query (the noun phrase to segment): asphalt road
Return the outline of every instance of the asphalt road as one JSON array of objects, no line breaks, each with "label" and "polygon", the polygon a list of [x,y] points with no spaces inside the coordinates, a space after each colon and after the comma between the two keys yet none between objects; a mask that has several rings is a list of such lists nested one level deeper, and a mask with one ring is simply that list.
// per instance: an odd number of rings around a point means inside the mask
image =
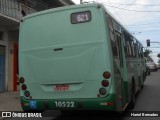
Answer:
[{"label": "asphalt road", "polygon": [[[160,113],[160,73],[160,69],[156,72],[151,72],[151,75],[147,76],[147,78],[145,82],[144,81],[144,86],[142,90],[137,94],[136,98],[136,102],[135,107],[131,112],[134,111],[132,112],[138,111],[142,112],[145,111],[149,111],[151,113],[153,112],[154,114],[154,111],[158,111],[158,113]],[[121,120],[138,120],[136,119],[141,120],[160,120],[160,114],[159,115],[159,117],[125,117]]]},{"label": "asphalt road", "polygon": [[143,88],[137,96],[136,101],[136,105],[134,109],[132,110],[135,111],[160,111],[160,69],[156,72],[151,72],[151,75],[147,76],[147,78],[145,82],[144,81],[144,86]]},{"label": "asphalt road", "polygon": [[[142,90],[136,95],[136,103],[135,108],[131,110],[127,110],[123,115],[123,117],[118,117],[119,114],[115,113],[114,114],[115,117],[106,117],[111,114],[110,113],[102,112],[103,111],[99,112],[95,111],[96,112],[89,112],[71,113],[66,113],[62,115],[60,112],[61,111],[49,111],[49,113],[52,117],[52,114],[54,117],[42,118],[37,118],[36,120],[75,120],[79,119],[81,120],[88,119],[93,120],[91,119],[104,120],[158,120],[160,119],[160,115],[159,113],[159,117],[128,117],[132,112],[135,113],[136,113],[136,111],[142,112],[147,111],[151,112],[151,113],[155,111],[159,111],[160,114],[160,69],[156,72],[151,72],[151,75],[147,76],[147,78],[145,82],[144,81],[144,86]],[[7,118],[5,120],[26,120],[29,118]],[[29,120],[34,120],[36,119],[34,118],[33,118]],[[56,117],[54,116],[58,116]]]},{"label": "asphalt road", "polygon": [[144,111],[148,111],[150,113],[154,113],[154,111],[159,111],[158,113],[160,113],[160,74],[160,69],[156,72],[151,72],[151,75],[147,76],[147,79],[145,80],[144,85],[140,92],[136,95],[136,103],[134,109],[130,110],[127,110],[123,115],[123,117],[118,117],[118,115],[120,115],[115,113],[115,117],[105,117],[107,116],[105,112],[93,112],[85,113],[85,112],[81,114],[82,113],[73,113],[62,115],[61,115],[55,119],[58,120],[64,119],[62,120],[69,119],[73,119],[73,120],[77,118],[77,119],[79,118],[82,120],[87,118],[88,119],[93,120],[91,119],[104,120],[139,120],[160,120],[160,114],[159,115],[159,117],[128,117],[132,112],[135,113],[137,111],[142,114]]}]

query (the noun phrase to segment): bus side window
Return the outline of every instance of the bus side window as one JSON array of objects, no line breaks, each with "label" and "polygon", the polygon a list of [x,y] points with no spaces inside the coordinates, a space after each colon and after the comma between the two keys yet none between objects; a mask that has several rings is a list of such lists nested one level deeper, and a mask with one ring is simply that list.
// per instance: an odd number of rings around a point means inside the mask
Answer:
[{"label": "bus side window", "polygon": [[124,31],[123,32],[124,37],[125,41],[124,39],[125,44],[124,48],[125,47],[126,58],[127,57],[132,57],[133,56],[132,53],[133,55],[132,51],[131,42],[132,41],[130,35]]},{"label": "bus side window", "polygon": [[121,34],[117,32],[116,33],[116,39],[118,47],[118,52],[120,61],[120,65],[122,68],[123,64],[122,52],[121,39]]},{"label": "bus side window", "polygon": [[130,40],[131,44],[132,56],[134,58],[136,58],[136,50],[135,52],[136,48],[134,37],[133,39],[132,36]]},{"label": "bus side window", "polygon": [[109,31],[110,36],[111,44],[113,55],[114,56],[116,56],[117,58],[118,54],[117,49],[117,45],[115,44],[117,44],[114,36],[114,32],[112,20],[109,16],[107,17],[109,25],[109,29],[110,33]]},{"label": "bus side window", "polygon": [[141,59],[143,59],[143,47],[141,45]]},{"label": "bus side window", "polygon": [[130,41],[131,45],[132,55],[133,58],[135,58],[135,48],[134,50],[135,45],[134,47],[134,41],[132,37],[131,39],[131,43]]},{"label": "bus side window", "polygon": [[138,57],[140,60],[141,56],[140,44],[138,42]]},{"label": "bus side window", "polygon": [[133,49],[135,56],[134,54],[135,59],[137,55],[137,49],[136,42],[137,42],[133,37]]}]

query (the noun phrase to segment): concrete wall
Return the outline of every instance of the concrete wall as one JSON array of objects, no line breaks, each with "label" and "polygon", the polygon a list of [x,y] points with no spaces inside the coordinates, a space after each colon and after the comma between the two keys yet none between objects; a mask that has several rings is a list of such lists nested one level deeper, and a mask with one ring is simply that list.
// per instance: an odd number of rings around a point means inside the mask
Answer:
[{"label": "concrete wall", "polygon": [[8,81],[8,31],[2,26],[0,26],[0,31],[2,31],[4,33],[3,38],[3,40],[0,40],[0,45],[5,46],[5,53],[6,51],[5,56],[5,91],[7,91]]},{"label": "concrete wall", "polygon": [[2,40],[0,40],[0,45],[1,45],[5,46],[6,50],[4,51],[6,52],[5,55],[5,91],[13,91],[13,75],[14,71],[13,73],[14,67],[13,69],[14,63],[14,44],[17,43],[18,43],[19,32],[18,30],[10,31],[6,29],[2,26],[0,26],[0,31],[3,31],[4,35],[4,39]]}]

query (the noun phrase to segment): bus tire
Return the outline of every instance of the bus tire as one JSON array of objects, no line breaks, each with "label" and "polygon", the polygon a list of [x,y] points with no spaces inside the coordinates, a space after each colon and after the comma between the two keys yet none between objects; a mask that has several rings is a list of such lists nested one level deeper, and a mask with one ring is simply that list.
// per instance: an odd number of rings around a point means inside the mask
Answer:
[{"label": "bus tire", "polygon": [[129,107],[130,105],[130,107],[128,108],[133,109],[135,105],[135,84],[136,83],[132,82],[131,95],[131,99]]},{"label": "bus tire", "polygon": [[143,83],[146,79],[146,75],[144,71],[143,74]]},{"label": "bus tire", "polygon": [[148,74],[149,75],[152,73],[149,71]]},{"label": "bus tire", "polygon": [[143,73],[143,80],[140,87],[141,87],[142,90],[144,83],[144,82],[146,79],[146,75],[144,71]]}]

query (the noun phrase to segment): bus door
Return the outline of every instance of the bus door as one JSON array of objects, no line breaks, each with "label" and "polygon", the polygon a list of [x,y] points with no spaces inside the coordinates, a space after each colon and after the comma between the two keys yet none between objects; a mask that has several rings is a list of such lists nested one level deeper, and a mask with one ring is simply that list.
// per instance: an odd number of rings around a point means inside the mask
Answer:
[{"label": "bus door", "polygon": [[122,38],[122,37],[120,33],[118,32],[116,32],[116,37],[118,52],[118,57],[119,55],[118,60],[119,58],[118,62],[119,60],[119,66],[118,64],[120,72],[120,77],[118,81],[117,80],[118,84],[117,82],[118,85],[119,95],[118,97],[121,102],[121,111],[125,103],[124,102],[124,91],[123,87],[124,89],[123,80],[124,80],[123,77],[123,63],[122,48],[122,40],[121,42]]},{"label": "bus door", "polygon": [[[122,39],[121,30],[120,26],[109,17],[108,18],[109,26],[111,39],[111,43],[112,47],[113,55],[114,60],[113,61],[115,81],[116,100],[117,106],[117,111],[122,111],[123,105],[123,79],[122,81],[123,77],[123,72],[122,74],[123,68],[123,64],[122,47],[121,41]],[[114,33],[116,34],[113,34]]]},{"label": "bus door", "polygon": [[138,47],[137,45],[138,51],[138,60],[137,64],[138,68],[137,66],[138,70],[137,69],[138,73],[138,87],[140,87],[136,89],[140,89],[140,88],[143,83],[143,76],[144,78],[143,73],[143,67],[144,69],[143,64],[144,66],[143,62],[143,58],[142,60],[143,56],[142,57],[143,54],[142,49],[140,44],[138,42]]}]

